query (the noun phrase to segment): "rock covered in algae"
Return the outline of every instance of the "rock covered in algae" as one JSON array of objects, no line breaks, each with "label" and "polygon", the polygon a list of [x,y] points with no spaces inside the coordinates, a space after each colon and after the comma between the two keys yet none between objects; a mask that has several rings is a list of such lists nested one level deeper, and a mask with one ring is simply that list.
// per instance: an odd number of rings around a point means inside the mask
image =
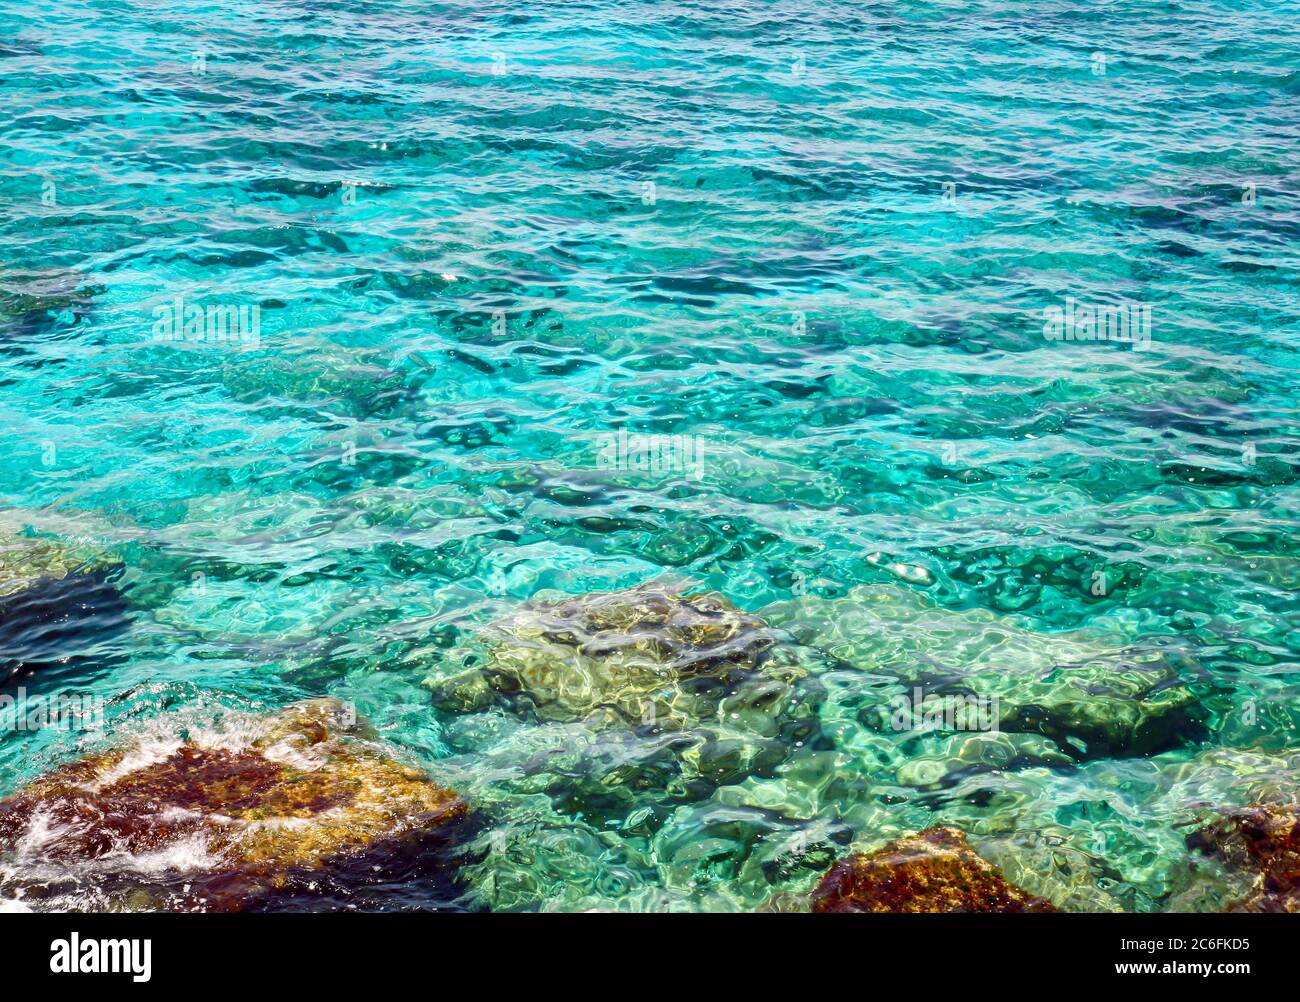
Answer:
[{"label": "rock covered in algae", "polygon": [[[861,585],[839,600],[809,597],[768,607],[765,617],[800,642],[816,648],[860,670],[895,679],[909,688],[921,686],[927,697],[974,697],[996,708],[998,730],[1036,733],[1053,740],[1074,758],[1148,755],[1175,746],[1196,732],[1201,713],[1193,693],[1181,682],[1175,664],[1162,652],[1135,650],[1121,643],[1081,634],[1042,634],[1024,628],[1016,620],[980,609],[951,611],[910,590],[892,585]],[[877,729],[889,729],[888,703],[879,707]]]},{"label": "rock covered in algae", "polygon": [[1300,912],[1300,805],[1256,804],[1232,811],[1187,837],[1189,848],[1220,857],[1236,870],[1258,873],[1255,881],[1246,896],[1229,904],[1226,910],[1244,912]]},{"label": "rock covered in algae", "polygon": [[813,912],[1053,912],[1057,909],[1047,900],[1033,896],[1007,882],[998,870],[974,852],[959,829],[935,826],[909,838],[898,839],[869,854],[855,854],[835,864],[812,892]]},{"label": "rock covered in algae", "polygon": [[329,699],[294,705],[271,717],[241,717],[234,728],[146,740],[74,761],[37,780],[0,803],[0,858],[19,872],[44,873],[50,886],[91,873],[97,886],[114,889],[127,907],[172,907],[221,910],[248,907],[259,898],[363,856],[378,846],[415,838],[465,815],[465,802],[363,739],[346,706]]},{"label": "rock covered in algae", "polygon": [[791,696],[791,683],[804,674],[800,667],[775,655],[775,635],[763,622],[716,594],[686,595],[673,588],[651,584],[624,591],[536,602],[486,630],[479,648],[459,655],[473,667],[454,675],[435,674],[426,680],[439,707],[458,711],[475,710],[497,701],[542,720],[560,722],[600,718],[673,727],[714,714],[723,703],[734,720],[767,717]]}]

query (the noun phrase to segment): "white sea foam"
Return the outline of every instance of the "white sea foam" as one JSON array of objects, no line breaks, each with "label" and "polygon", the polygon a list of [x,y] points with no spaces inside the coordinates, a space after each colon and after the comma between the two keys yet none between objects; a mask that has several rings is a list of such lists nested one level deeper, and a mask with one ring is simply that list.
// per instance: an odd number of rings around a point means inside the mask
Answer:
[{"label": "white sea foam", "polygon": [[185,873],[211,870],[224,863],[220,854],[213,851],[211,845],[203,835],[196,834],[170,844],[156,851],[124,856],[121,861],[124,869],[147,876],[159,876],[171,873]]}]

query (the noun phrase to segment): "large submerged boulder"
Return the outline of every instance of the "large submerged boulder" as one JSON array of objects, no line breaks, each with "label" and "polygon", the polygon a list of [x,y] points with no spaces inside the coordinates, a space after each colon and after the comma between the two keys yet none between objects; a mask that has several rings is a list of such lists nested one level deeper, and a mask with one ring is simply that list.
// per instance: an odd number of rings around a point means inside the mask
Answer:
[{"label": "large submerged boulder", "polygon": [[323,699],[293,706],[271,717],[240,716],[232,726],[175,737],[157,737],[78,760],[37,780],[0,803],[0,872],[21,875],[14,892],[33,904],[49,897],[52,908],[90,887],[107,907],[232,910],[249,907],[346,867],[400,842],[421,837],[465,815],[466,805],[458,796],[397,761],[367,739],[343,703]]},{"label": "large submerged boulder", "polygon": [[1000,872],[971,849],[963,832],[953,828],[935,826],[909,838],[898,839],[871,853],[853,855],[836,863],[811,893],[813,912],[1053,912],[1057,910],[1048,900],[1031,895],[1006,881]]},{"label": "large submerged boulder", "polygon": [[437,672],[426,679],[438,707],[455,711],[477,710],[496,702],[541,721],[626,722],[672,728],[725,713],[727,719],[755,724],[760,732],[775,733],[770,722],[795,696],[792,685],[805,672],[775,649],[776,636],[763,622],[716,594],[686,595],[670,587],[651,584],[619,592],[537,601],[488,628],[473,647],[450,653],[448,660],[466,667],[462,672]]},{"label": "large submerged boulder", "polygon": [[[973,699],[995,711],[998,731],[1035,733],[1052,740],[1072,758],[1143,756],[1173,747],[1198,733],[1201,713],[1193,692],[1183,683],[1173,659],[1162,651],[1136,648],[1113,639],[1080,634],[1044,634],[1027,629],[1013,618],[978,609],[951,611],[908,589],[892,585],[860,585],[840,600],[810,597],[767,607],[764,618],[796,639],[858,670],[901,683],[909,694],[919,688],[926,697]],[[890,728],[890,708],[883,702],[871,722],[879,729]]]},{"label": "large submerged boulder", "polygon": [[1300,805],[1257,804],[1229,812],[1187,837],[1188,848],[1223,859],[1234,870],[1256,874],[1254,883],[1246,896],[1229,904],[1226,910],[1240,912],[1300,912]]},{"label": "large submerged boulder", "polygon": [[[485,799],[542,804],[562,818],[579,818],[618,849],[606,857],[623,859],[608,886],[640,888],[619,906],[660,908],[659,893],[691,899],[696,889],[654,890],[644,874],[656,869],[651,844],[680,809],[708,802],[718,790],[777,774],[792,757],[818,741],[817,708],[820,691],[811,666],[794,660],[764,623],[716,594],[692,595],[676,584],[661,581],[624,591],[581,596],[545,595],[484,629],[458,638],[426,682],[439,709],[458,714],[444,721],[446,739],[453,749],[474,755],[476,766],[491,777]],[[519,902],[484,886],[484,866],[462,870],[485,900]],[[513,874],[519,867],[496,859]]]}]

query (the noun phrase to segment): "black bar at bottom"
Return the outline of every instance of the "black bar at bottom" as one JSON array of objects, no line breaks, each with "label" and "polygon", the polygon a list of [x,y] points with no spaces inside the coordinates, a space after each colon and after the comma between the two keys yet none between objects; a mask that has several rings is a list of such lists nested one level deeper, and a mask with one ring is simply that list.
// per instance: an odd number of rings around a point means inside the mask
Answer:
[{"label": "black bar at bottom", "polygon": [[823,989],[833,984],[885,991],[881,978],[892,974],[919,990],[975,987],[1074,988],[1104,983],[1167,984],[1181,992],[1195,982],[1221,992],[1243,982],[1293,984],[1296,927],[1283,915],[631,915],[602,913],[562,915],[486,914],[316,914],[280,915],[34,914],[0,916],[7,985],[112,984],[129,992],[197,988],[224,992],[320,986],[334,991],[366,987],[371,993],[409,981],[412,987],[444,988],[451,976],[498,991],[504,984],[606,995],[628,988],[683,990],[710,985],[777,995],[786,978]]}]

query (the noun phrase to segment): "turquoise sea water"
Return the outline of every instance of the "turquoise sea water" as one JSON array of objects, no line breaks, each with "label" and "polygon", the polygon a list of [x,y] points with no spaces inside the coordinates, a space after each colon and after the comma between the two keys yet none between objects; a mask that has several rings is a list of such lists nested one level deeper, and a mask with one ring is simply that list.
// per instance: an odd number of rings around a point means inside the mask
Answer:
[{"label": "turquoise sea water", "polygon": [[[0,731],[0,795],[105,742],[323,695],[355,703],[394,753],[460,791],[480,824],[461,852],[457,908],[750,910],[800,895],[837,856],[936,824],[956,825],[1014,881],[1068,909],[1215,909],[1240,888],[1188,852],[1183,836],[1205,811],[1296,794],[1300,719],[1300,437],[1300,17],[1294,4],[1250,2],[586,3],[6,3],[0,23],[0,504],[5,532],[107,550],[123,565],[111,599],[58,630],[11,635],[29,693],[76,691],[110,700],[102,733]],[[483,628],[539,596],[614,591],[668,576],[718,593],[776,627],[816,681],[812,731],[734,767],[715,764],[753,736],[708,719],[677,733],[541,719],[500,706],[459,712],[433,706],[424,679],[455,674]],[[1103,665],[1087,689],[1108,717],[1177,691],[1178,717],[1123,741],[890,729],[876,711],[915,687],[1001,693],[1004,678],[1037,678],[1050,699],[1064,662]],[[1047,339],[1044,312],[1071,302],[1149,315],[1149,344]],[[256,340],[160,339],[156,309],[182,302],[260,309]],[[1104,672],[1155,679],[1115,698]],[[96,907],[94,882],[56,906]],[[447,906],[394,892],[392,906]]]}]

